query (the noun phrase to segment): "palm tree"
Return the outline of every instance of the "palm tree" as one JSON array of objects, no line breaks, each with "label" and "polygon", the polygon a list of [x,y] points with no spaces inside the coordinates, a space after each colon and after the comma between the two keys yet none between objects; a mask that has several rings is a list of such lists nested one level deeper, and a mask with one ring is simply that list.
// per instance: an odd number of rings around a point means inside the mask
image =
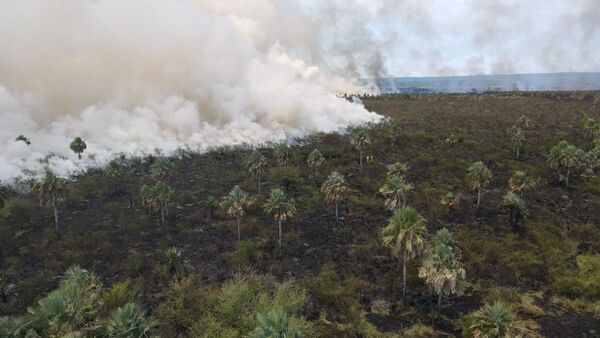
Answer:
[{"label": "palm tree", "polygon": [[290,146],[286,143],[281,143],[277,145],[276,145],[273,153],[280,165],[287,166],[290,161],[292,160],[293,156],[293,152]]},{"label": "palm tree", "polygon": [[442,196],[440,200],[440,204],[448,208],[448,212],[449,216],[450,216],[455,206],[459,204],[463,196],[459,193],[455,194],[451,191],[446,194],[446,195]]},{"label": "palm tree", "polygon": [[278,223],[279,235],[279,241],[278,239],[280,253],[282,246],[282,222],[286,220],[288,217],[292,217],[296,212],[296,209],[294,205],[294,201],[292,199],[288,199],[283,191],[279,188],[274,188],[271,192],[269,200],[265,203],[264,207],[266,212],[272,215]]},{"label": "palm tree", "polygon": [[27,146],[31,145],[31,140],[23,135],[18,135],[15,140],[16,142],[20,141],[24,142]]},{"label": "palm tree", "polygon": [[307,161],[309,167],[314,168],[315,172],[315,180],[317,179],[318,175],[318,168],[324,164],[325,160],[325,159],[321,153],[318,149],[314,149],[308,156]]},{"label": "palm tree", "polygon": [[147,185],[143,185],[140,190],[140,194],[142,199],[142,204],[145,208],[156,211],[160,211],[161,217],[161,222],[164,223],[165,222],[165,218],[168,214],[168,204],[171,200],[173,196],[174,192],[166,183],[160,181],[151,186]]},{"label": "palm tree", "polygon": [[527,216],[528,215],[528,211],[524,202],[518,195],[513,192],[508,192],[504,197],[502,201],[502,205],[506,207],[510,210],[509,220],[510,224],[513,228],[513,231],[517,232],[520,228],[519,227],[519,220]]},{"label": "palm tree", "polygon": [[335,203],[335,211],[336,221],[339,221],[339,203],[345,199],[352,191],[348,185],[343,175],[334,170],[328,177],[321,187],[321,191],[325,194],[325,198],[327,202],[331,203]]},{"label": "palm tree", "polygon": [[248,169],[250,173],[258,178],[258,191],[259,197],[261,194],[261,178],[265,173],[267,169],[267,160],[265,156],[260,153],[257,149],[254,149],[251,154],[249,159],[247,163]]},{"label": "palm tree", "polygon": [[168,182],[174,174],[175,169],[173,164],[165,157],[161,156],[154,161],[150,167],[150,175],[153,180],[156,181]]},{"label": "palm tree", "polygon": [[77,154],[79,159],[81,159],[81,155],[85,150],[88,147],[81,137],[77,137],[71,142],[70,147],[70,149]]},{"label": "palm tree", "polygon": [[581,149],[563,140],[553,147],[551,149],[547,157],[547,161],[550,167],[558,171],[559,175],[559,180],[565,182],[565,187],[567,190],[569,186],[570,176],[579,172],[585,164],[585,152]]},{"label": "palm tree", "polygon": [[396,209],[401,201],[401,207],[406,207],[406,193],[413,189],[413,184],[407,183],[403,177],[395,176],[390,176],[379,190],[379,192],[385,197],[384,205],[387,209],[392,210]]},{"label": "palm tree", "polygon": [[509,307],[499,302],[497,302],[492,305],[487,304],[472,314],[472,321],[469,330],[474,338],[492,338],[515,337],[520,337],[528,330],[519,322],[514,314]]},{"label": "palm tree", "polygon": [[409,167],[406,163],[397,162],[392,165],[388,167],[388,171],[387,174],[388,178],[394,176],[405,178],[410,168]]},{"label": "palm tree", "polygon": [[520,148],[523,144],[525,140],[525,135],[523,131],[524,130],[520,128],[515,125],[511,126],[507,131],[508,136],[509,135],[513,148],[513,152],[514,158],[518,160],[520,156]]},{"label": "palm tree", "polygon": [[460,260],[460,251],[454,247],[454,242],[449,231],[442,229],[436,234],[432,248],[427,253],[419,270],[419,277],[425,279],[426,284],[438,295],[437,306],[438,315],[441,311],[441,307],[443,295],[448,295],[461,292],[462,288],[462,282],[465,278],[465,271]]},{"label": "palm tree", "polygon": [[171,277],[174,277],[179,270],[180,270],[183,265],[182,251],[179,249],[175,247],[171,247],[166,251],[165,255],[167,260],[167,263]]},{"label": "palm tree", "polygon": [[[126,194],[129,201],[129,207],[133,208],[134,204],[133,193],[128,189],[127,185],[132,179],[133,173],[131,168],[126,162],[125,157],[120,158],[111,160],[108,164],[104,172],[105,177],[110,181],[111,181],[114,187],[115,194],[121,191]],[[120,191],[120,185],[123,184],[124,186]]]},{"label": "palm tree", "polygon": [[521,130],[525,130],[529,129],[531,122],[531,120],[525,115],[521,115],[517,120],[515,124],[517,127],[523,129]]},{"label": "palm tree", "polygon": [[212,219],[214,211],[218,206],[219,204],[219,202],[215,197],[211,196],[210,196],[207,198],[206,205],[209,209],[209,214]]},{"label": "palm tree", "polygon": [[523,191],[533,188],[538,183],[534,179],[527,175],[527,172],[522,170],[516,170],[513,174],[509,179],[508,184],[510,191],[518,194]]},{"label": "palm tree", "polygon": [[360,129],[352,135],[350,140],[353,145],[355,148],[359,153],[359,160],[360,168],[362,171],[363,163],[363,153],[364,151],[371,142],[371,140],[369,136],[365,130],[361,129]]},{"label": "palm tree", "polygon": [[60,196],[67,191],[67,186],[68,182],[66,179],[56,176],[53,172],[48,169],[46,169],[44,178],[33,185],[32,189],[32,193],[40,199],[40,205],[52,205],[54,213],[55,227],[57,233],[59,230],[59,226],[58,207]]},{"label": "palm tree", "polygon": [[474,163],[469,167],[467,177],[468,183],[471,190],[477,190],[477,210],[479,209],[481,197],[481,190],[490,183],[492,176],[492,172],[487,168],[483,162],[479,161]]},{"label": "palm tree", "polygon": [[250,204],[248,193],[243,190],[237,185],[230,191],[230,193],[224,197],[221,203],[221,207],[227,209],[226,211],[229,216],[236,219],[237,229],[238,241],[241,240],[240,219],[243,215],[246,207]]},{"label": "palm tree", "polygon": [[288,320],[287,314],[281,305],[276,305],[266,314],[261,313],[257,314],[258,327],[248,336],[251,338],[299,338],[304,337],[304,333],[298,328],[293,325],[293,323]]},{"label": "palm tree", "polygon": [[118,338],[151,338],[156,337],[154,331],[157,324],[153,319],[147,317],[143,311],[138,306],[133,303],[127,303],[121,307],[117,308],[111,315],[107,325],[107,332],[109,337]]},{"label": "palm tree", "polygon": [[426,221],[413,207],[404,207],[395,211],[393,215],[389,220],[388,225],[381,230],[383,245],[391,250],[392,255],[402,262],[403,276],[403,297],[405,297],[406,291],[407,269],[407,262],[417,257],[421,256],[424,251],[428,234]]},{"label": "palm tree", "polygon": [[11,189],[7,186],[3,184],[0,181],[0,208],[2,208],[3,207],[11,192]]}]

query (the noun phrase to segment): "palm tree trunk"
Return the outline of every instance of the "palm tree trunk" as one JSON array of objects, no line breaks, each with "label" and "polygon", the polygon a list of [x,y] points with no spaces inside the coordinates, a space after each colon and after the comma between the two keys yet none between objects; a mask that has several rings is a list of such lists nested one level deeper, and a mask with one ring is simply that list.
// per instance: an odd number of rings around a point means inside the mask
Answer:
[{"label": "palm tree trunk", "polygon": [[280,254],[281,256],[282,246],[282,221],[280,220],[278,221],[279,235],[279,248]]},{"label": "palm tree trunk", "polygon": [[516,152],[516,159],[518,160],[520,156],[520,149],[517,145]]},{"label": "palm tree trunk", "polygon": [[261,194],[261,176],[259,173],[258,178],[258,193],[260,197]]},{"label": "palm tree trunk", "polygon": [[363,151],[361,151],[363,150],[359,151],[359,166],[362,171],[363,165]]},{"label": "palm tree trunk", "polygon": [[407,297],[406,296],[406,290],[407,272],[407,260],[406,253],[403,257],[403,298]]},{"label": "palm tree trunk", "polygon": [[476,209],[478,210],[480,206],[481,189],[481,188],[478,189],[477,200],[477,204]]},{"label": "palm tree trunk", "polygon": [[340,221],[339,220],[339,201],[336,200],[335,203],[335,212],[336,222]]},{"label": "palm tree trunk", "polygon": [[242,240],[241,239],[240,221],[240,216],[238,215],[236,215],[237,229],[238,241]]},{"label": "palm tree trunk", "polygon": [[55,226],[55,230],[58,234],[59,230],[59,224],[58,211],[57,204],[58,202],[57,197],[55,192],[53,192],[52,195],[52,201],[54,214]]},{"label": "palm tree trunk", "polygon": [[81,160],[81,154],[82,153],[78,152],[78,159]]},{"label": "palm tree trunk", "polygon": [[442,292],[440,292],[438,293],[437,308],[437,312],[439,316],[441,313],[442,297]]},{"label": "palm tree trunk", "polygon": [[570,173],[570,169],[567,170],[565,185],[566,184],[565,186],[567,190],[569,187],[569,181]]},{"label": "palm tree trunk", "polygon": [[315,167],[315,182],[317,180],[318,176],[318,169],[319,168]]},{"label": "palm tree trunk", "polygon": [[516,228],[513,222],[514,214],[514,210],[511,206],[510,210],[509,219],[510,225],[513,229],[514,232],[516,232]]},{"label": "palm tree trunk", "polygon": [[161,223],[164,223],[165,219],[164,211],[164,207],[161,207],[160,212],[161,210]]}]

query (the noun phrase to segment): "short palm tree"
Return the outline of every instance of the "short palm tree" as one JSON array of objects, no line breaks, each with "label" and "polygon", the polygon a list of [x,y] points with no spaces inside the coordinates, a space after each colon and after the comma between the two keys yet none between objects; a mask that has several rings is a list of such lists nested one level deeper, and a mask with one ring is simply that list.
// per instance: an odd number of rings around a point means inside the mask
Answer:
[{"label": "short palm tree", "polygon": [[517,120],[515,124],[517,127],[522,129],[525,130],[529,129],[531,122],[531,120],[525,115],[521,115]]},{"label": "short palm tree", "polygon": [[24,136],[24,135],[20,135],[16,137],[15,141],[20,141],[24,142],[27,146],[31,145],[31,143],[30,139]]},{"label": "short palm tree", "polygon": [[230,217],[235,218],[237,225],[237,229],[238,241],[241,240],[240,218],[244,215],[245,209],[250,203],[249,197],[248,193],[243,190],[236,184],[229,194],[225,196],[220,204],[222,208],[225,208],[227,213]]},{"label": "short palm tree", "polygon": [[276,305],[267,314],[261,313],[257,314],[258,327],[248,336],[251,338],[299,338],[304,337],[304,333],[293,325],[289,320],[287,314],[281,305]]},{"label": "short palm tree", "polygon": [[533,188],[537,182],[526,173],[528,172],[521,170],[516,170],[513,174],[509,179],[508,184],[510,191],[518,194],[523,191]]},{"label": "short palm tree", "polygon": [[286,143],[281,143],[277,145],[276,144],[273,154],[277,160],[280,165],[287,166],[290,161],[291,163],[291,161],[293,157],[293,152],[291,147]]},{"label": "short palm tree", "polygon": [[129,206],[131,209],[134,205],[134,201],[133,194],[128,186],[129,182],[133,180],[133,173],[132,169],[126,162],[124,158],[117,158],[119,159],[114,159],[109,162],[104,172],[104,176],[111,182],[115,190],[115,194],[121,192],[127,195],[129,202]]},{"label": "short palm tree", "polygon": [[209,215],[212,219],[214,212],[214,210],[219,206],[219,202],[216,197],[210,196],[207,198],[206,205],[206,206],[209,210]]},{"label": "short palm tree", "polygon": [[164,223],[165,219],[168,214],[168,204],[171,200],[174,194],[173,190],[165,183],[160,181],[152,185],[143,185],[140,190],[140,194],[142,201],[142,205],[146,208],[150,210],[156,211],[160,211],[161,217],[161,222]]},{"label": "short palm tree", "polygon": [[150,318],[148,318],[142,310],[138,306],[133,303],[127,303],[121,307],[117,308],[111,315],[107,325],[107,329],[108,337],[121,338],[150,338],[157,337],[155,334],[156,322]]},{"label": "short palm tree", "polygon": [[264,205],[265,211],[273,216],[276,222],[278,222],[279,235],[278,239],[279,249],[281,252],[282,244],[282,224],[288,217],[292,217],[296,212],[296,208],[292,199],[288,199],[282,189],[276,188],[271,191],[270,197]]},{"label": "short palm tree", "polygon": [[371,142],[371,140],[368,134],[364,129],[360,129],[352,135],[350,140],[355,149],[359,152],[359,161],[360,169],[362,169],[363,165],[363,153],[364,151]]},{"label": "short palm tree", "polygon": [[565,182],[565,188],[568,189],[571,175],[580,171],[585,164],[586,156],[585,152],[581,149],[563,140],[553,147],[551,149],[547,157],[547,161],[550,167],[558,171],[559,175],[559,180]]},{"label": "short palm tree", "polygon": [[318,168],[324,164],[325,160],[325,159],[321,153],[318,149],[314,149],[308,156],[307,161],[309,167],[314,169],[315,173],[315,179],[317,179],[318,175]]},{"label": "short palm tree", "polygon": [[404,178],[399,176],[390,176],[379,190],[379,192],[385,197],[384,205],[387,209],[392,210],[396,209],[400,203],[402,207],[405,207],[407,201],[406,194],[413,189],[413,185],[406,182]]},{"label": "short palm tree", "polygon": [[516,194],[513,192],[508,192],[504,197],[502,201],[502,205],[506,207],[510,210],[509,218],[510,224],[516,233],[520,229],[519,224],[519,220],[526,217],[528,215],[528,211],[524,201]]},{"label": "short palm tree", "polygon": [[387,176],[390,177],[395,176],[403,178],[405,178],[410,168],[409,167],[406,163],[397,162],[392,165],[388,167],[388,169]]},{"label": "short palm tree", "polygon": [[339,203],[348,197],[352,190],[348,185],[343,175],[334,170],[328,177],[321,187],[321,191],[325,194],[325,198],[327,202],[335,204],[335,211],[336,221],[339,221]]},{"label": "short palm tree", "polygon": [[518,160],[520,156],[520,149],[521,147],[525,141],[525,135],[523,129],[520,128],[515,125],[511,126],[507,131],[507,133],[510,138],[511,143],[513,147],[513,155],[516,160]]},{"label": "short palm tree", "polygon": [[468,172],[466,177],[468,182],[469,188],[474,191],[477,190],[477,209],[479,209],[481,198],[481,192],[482,188],[486,187],[490,182],[492,177],[492,172],[487,168],[483,162],[479,161],[474,163],[468,168]]},{"label": "short palm tree", "polygon": [[174,174],[175,170],[174,165],[165,157],[160,156],[154,161],[150,167],[150,175],[153,180],[156,181],[168,182]]},{"label": "short palm tree", "polygon": [[59,232],[59,225],[58,206],[60,198],[67,190],[68,181],[66,179],[56,176],[53,172],[48,169],[46,169],[43,179],[34,184],[32,188],[32,193],[39,198],[41,205],[52,205],[54,213],[55,227],[56,231]]},{"label": "short palm tree", "polygon": [[258,194],[261,195],[261,178],[266,172],[268,163],[266,157],[260,153],[257,149],[254,149],[251,154],[249,159],[247,163],[248,169],[252,175],[257,176],[258,182]]},{"label": "short palm tree", "polygon": [[449,216],[450,216],[455,206],[459,205],[460,202],[462,198],[462,194],[458,193],[456,194],[450,191],[445,195],[441,197],[440,202],[441,205],[447,207]]},{"label": "short palm tree", "polygon": [[70,145],[70,149],[77,154],[79,159],[81,159],[81,155],[85,150],[87,147],[87,145],[84,140],[80,137],[76,137],[71,143]]},{"label": "short palm tree", "polygon": [[180,271],[183,266],[183,264],[182,251],[179,249],[175,247],[169,247],[165,253],[165,258],[166,256],[167,263],[171,277],[175,276],[176,275],[178,271]]},{"label": "short palm tree", "polygon": [[440,234],[441,229],[436,235],[432,248],[428,251],[423,260],[422,265],[419,269],[419,277],[423,278],[432,291],[436,293],[438,297],[437,305],[438,315],[441,311],[441,307],[443,296],[461,292],[462,288],[462,282],[465,278],[465,271],[460,260],[460,251],[453,246],[453,241],[450,232],[446,231]]},{"label": "short palm tree", "polygon": [[509,307],[499,302],[497,302],[491,305],[487,304],[472,314],[472,321],[469,330],[474,338],[493,338],[516,337],[521,337],[527,330],[517,319],[516,317]]},{"label": "short palm tree", "polygon": [[403,297],[405,297],[406,291],[407,269],[407,262],[421,255],[425,249],[428,233],[426,221],[413,207],[404,207],[400,209],[397,209],[389,220],[388,225],[381,231],[383,245],[391,250],[392,255],[402,262],[403,276]]}]

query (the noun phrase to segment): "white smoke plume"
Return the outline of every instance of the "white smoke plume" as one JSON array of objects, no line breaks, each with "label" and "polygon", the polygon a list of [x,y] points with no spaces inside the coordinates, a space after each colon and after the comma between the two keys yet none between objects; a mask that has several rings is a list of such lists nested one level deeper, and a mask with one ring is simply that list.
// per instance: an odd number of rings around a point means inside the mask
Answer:
[{"label": "white smoke plume", "polygon": [[[308,17],[282,2],[263,0],[225,1],[200,0],[3,0],[0,4],[0,180],[15,177],[24,169],[41,170],[42,164],[37,160],[51,153],[60,154],[50,160],[50,167],[63,174],[85,167],[68,148],[73,137],[80,136],[89,144],[86,152],[102,162],[116,152],[139,153],[160,149],[168,153],[180,147],[199,149],[230,144],[267,142],[302,136],[315,131],[334,131],[346,126],[376,121],[381,117],[365,110],[363,106],[337,97],[336,93],[363,90],[353,81],[334,72],[333,68],[321,63],[316,31]],[[31,146],[14,140],[20,133],[31,139]]]}]

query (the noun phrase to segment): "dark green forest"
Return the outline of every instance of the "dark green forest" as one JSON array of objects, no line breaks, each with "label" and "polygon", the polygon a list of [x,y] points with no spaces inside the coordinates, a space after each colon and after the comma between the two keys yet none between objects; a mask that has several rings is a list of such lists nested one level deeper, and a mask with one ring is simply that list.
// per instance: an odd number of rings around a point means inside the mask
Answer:
[{"label": "dark green forest", "polygon": [[[511,92],[474,94],[388,95],[361,97],[367,109],[387,117],[383,122],[331,134],[317,134],[285,144],[220,148],[203,153],[187,148],[167,157],[158,152],[142,157],[118,155],[106,167],[65,179],[48,172],[44,177],[0,186],[0,337],[477,337],[600,337],[600,176],[600,92]],[[84,139],[65,145],[81,156],[87,156]]]}]

